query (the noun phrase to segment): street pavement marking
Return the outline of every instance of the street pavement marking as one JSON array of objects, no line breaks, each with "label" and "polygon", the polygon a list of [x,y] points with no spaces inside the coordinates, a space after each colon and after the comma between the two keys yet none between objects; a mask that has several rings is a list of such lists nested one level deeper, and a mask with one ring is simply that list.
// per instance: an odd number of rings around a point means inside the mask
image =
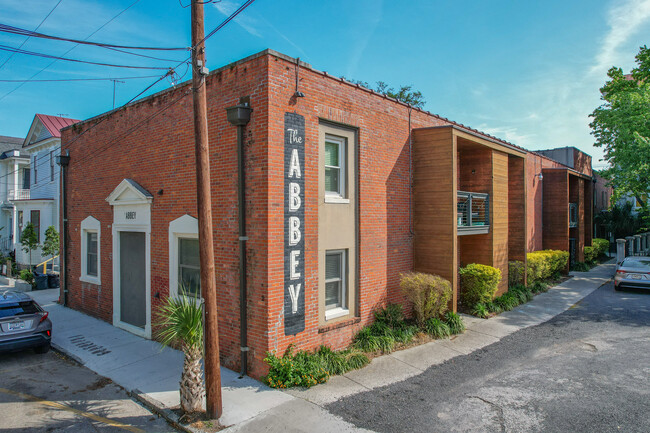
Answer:
[{"label": "street pavement marking", "polygon": [[22,399],[40,403],[44,405],[71,412],[84,417],[115,427],[127,430],[134,433],[145,433],[145,431],[136,427],[90,413],[86,412],[64,405],[60,403],[46,400],[27,394],[3,388],[0,388],[0,392],[3,393],[13,395]]}]

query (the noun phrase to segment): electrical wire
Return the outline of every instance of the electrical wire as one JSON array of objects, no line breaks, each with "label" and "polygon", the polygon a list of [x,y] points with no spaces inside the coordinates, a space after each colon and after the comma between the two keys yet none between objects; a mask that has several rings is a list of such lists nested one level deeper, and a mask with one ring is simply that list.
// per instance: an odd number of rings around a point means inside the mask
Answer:
[{"label": "electrical wire", "polygon": [[121,45],[88,41],[49,35],[0,23],[0,32],[22,35],[29,37],[33,37],[47,39],[70,42],[78,44],[89,45],[106,48],[112,48],[132,50],[143,50],[166,51],[187,51],[188,47],[156,47],[134,46]]},{"label": "electrical wire", "polygon": [[[30,80],[28,81],[35,82],[66,82],[89,81],[105,81],[122,80],[137,79],[154,78],[158,78],[158,75],[150,75],[146,76],[133,76],[127,77],[105,78],[87,78],[65,79],[42,79]],[[0,79],[0,82],[27,82],[28,80],[10,80]]]},{"label": "electrical wire", "polygon": [[[34,32],[39,29],[59,5],[62,1],[63,0],[59,0],[57,3],[50,11],[34,30]],[[13,53],[0,65],[0,69],[2,69],[9,60],[13,57],[15,53]],[[30,39],[31,36],[27,36],[27,38],[19,45],[18,49],[22,48],[26,42]]]},{"label": "electrical wire", "polygon": [[164,67],[143,66],[127,65],[122,65],[88,61],[76,59],[67,58],[41,53],[20,49],[13,48],[5,45],[0,45],[0,50],[12,52],[22,54],[64,61],[87,64],[101,66],[120,68],[137,69],[160,70],[165,70],[170,68]]},{"label": "electrical wire", "polygon": [[244,3],[236,10],[225,20],[209,33],[200,41],[192,47],[193,49],[197,46],[201,44],[217,32],[232,20],[256,0],[248,0]]},{"label": "electrical wire", "polygon": [[[25,82],[20,83],[20,84],[10,91],[4,94],[0,99],[1,101],[8,96],[14,92],[19,89],[25,84],[56,63],[59,59],[55,59],[49,64],[34,74]],[[87,40],[106,26],[124,13],[131,8],[141,0],[136,0],[102,25],[84,39]],[[62,57],[66,55],[76,48],[80,44],[76,44],[64,53],[63,52]]]}]

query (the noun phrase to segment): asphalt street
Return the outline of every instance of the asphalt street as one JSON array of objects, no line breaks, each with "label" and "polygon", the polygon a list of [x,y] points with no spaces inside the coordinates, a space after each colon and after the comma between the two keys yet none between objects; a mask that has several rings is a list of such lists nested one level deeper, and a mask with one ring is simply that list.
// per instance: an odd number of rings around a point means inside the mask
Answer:
[{"label": "asphalt street", "polygon": [[607,283],[562,314],[545,323],[519,331],[469,355],[454,358],[406,381],[347,397],[327,406],[327,410],[358,427],[381,432],[650,432],[650,292],[615,292],[612,283]]},{"label": "asphalt street", "polygon": [[173,428],[130,398],[123,389],[75,362],[53,351],[43,355],[36,354],[30,350],[0,355],[0,431],[5,432],[126,432],[174,432]]}]

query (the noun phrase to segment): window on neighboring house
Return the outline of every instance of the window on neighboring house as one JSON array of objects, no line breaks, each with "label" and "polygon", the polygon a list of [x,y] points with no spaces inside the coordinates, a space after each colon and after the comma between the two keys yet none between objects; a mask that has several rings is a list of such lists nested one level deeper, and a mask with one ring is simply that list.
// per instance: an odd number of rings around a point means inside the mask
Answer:
[{"label": "window on neighboring house", "polygon": [[30,169],[28,168],[24,168],[23,171],[23,189],[30,189]]},{"label": "window on neighboring house", "polygon": [[20,209],[17,213],[17,221],[19,232],[19,237],[21,232],[22,234],[23,222],[23,211],[21,210]]},{"label": "window on neighboring house", "polygon": [[569,206],[569,227],[577,227],[578,225],[578,208],[577,203],[570,203]]},{"label": "window on neighboring house", "polygon": [[101,246],[100,242],[101,238],[101,225],[99,221],[91,216],[89,216],[82,221],[80,226],[81,232],[81,271],[80,280],[89,283],[99,285],[101,284]]},{"label": "window on neighboring house", "polygon": [[93,232],[87,231],[86,234],[87,239],[86,266],[86,274],[89,276],[97,277],[98,265],[98,236],[97,232]]},{"label": "window on neighboring house", "polygon": [[188,238],[179,238],[178,271],[178,288],[195,297],[200,297],[200,270],[199,247],[198,239]]},{"label": "window on neighboring house", "polygon": [[50,161],[50,180],[52,181],[56,180],[54,178],[55,163],[54,165],[54,151],[51,151],[49,155]]},{"label": "window on neighboring house", "polygon": [[40,210],[31,210],[30,213],[30,221],[32,224],[37,237],[37,243],[40,243],[41,238],[40,237]]},{"label": "window on neighboring house", "polygon": [[38,172],[37,159],[37,155],[35,155],[33,160],[33,164],[34,182],[32,183],[37,184],[38,180],[37,174]]},{"label": "window on neighboring house", "polygon": [[325,189],[326,195],[335,196],[345,198],[346,196],[345,186],[346,160],[346,142],[345,138],[326,135],[325,140]]},{"label": "window on neighboring house", "polygon": [[329,311],[346,309],[345,295],[346,291],[346,250],[326,251],[325,270],[325,300],[326,318]]}]

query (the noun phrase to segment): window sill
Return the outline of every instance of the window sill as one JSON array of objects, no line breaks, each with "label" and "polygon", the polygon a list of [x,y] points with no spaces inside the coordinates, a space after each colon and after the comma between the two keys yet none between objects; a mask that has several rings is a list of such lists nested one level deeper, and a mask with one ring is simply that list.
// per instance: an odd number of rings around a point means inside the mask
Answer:
[{"label": "window sill", "polygon": [[325,319],[326,321],[331,320],[342,317],[348,315],[350,313],[348,309],[338,308],[334,308],[336,309],[327,310],[325,313]]},{"label": "window sill", "polygon": [[487,226],[462,226],[457,228],[457,235],[461,236],[462,235],[466,235],[485,234],[489,233],[490,225],[485,225]]},{"label": "window sill", "polygon": [[338,329],[357,324],[361,322],[361,317],[354,317],[350,319],[337,322],[323,326],[319,327],[318,332],[319,334],[323,334]]},{"label": "window sill", "polygon": [[101,285],[101,282],[99,278],[90,276],[89,276],[84,275],[79,278],[80,281],[96,285]]},{"label": "window sill", "polygon": [[324,201],[325,203],[340,204],[349,204],[350,200],[349,199],[337,196],[330,196],[326,195]]}]

